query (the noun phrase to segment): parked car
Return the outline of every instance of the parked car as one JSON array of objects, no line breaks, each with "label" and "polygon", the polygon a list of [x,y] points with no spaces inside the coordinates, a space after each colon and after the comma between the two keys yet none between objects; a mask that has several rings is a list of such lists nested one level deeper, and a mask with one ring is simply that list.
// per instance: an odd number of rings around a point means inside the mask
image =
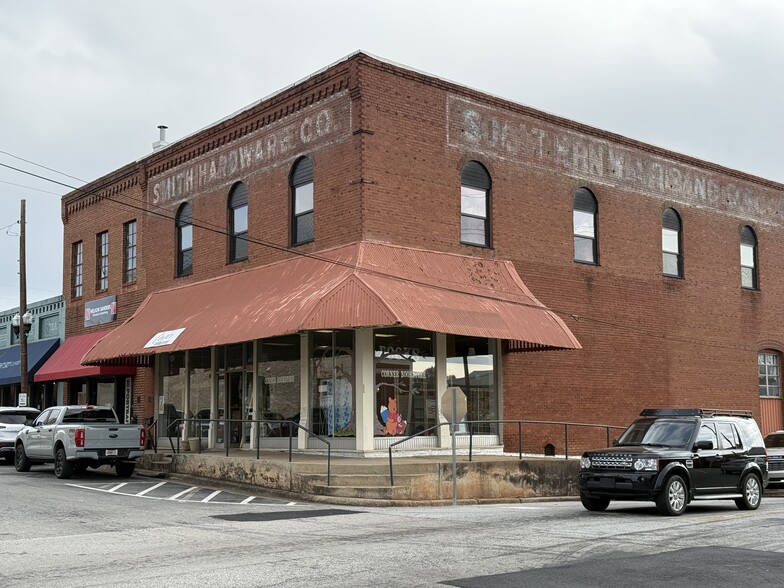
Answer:
[{"label": "parked car", "polygon": [[733,499],[740,509],[753,510],[759,507],[764,489],[768,482],[768,461],[763,438],[750,412],[695,409],[646,409],[640,413],[641,418],[632,423],[612,447],[585,452],[581,458],[579,478],[580,497],[584,507],[591,511],[604,511],[612,500],[654,500],[660,515],[681,515],[691,500]]},{"label": "parked car", "polygon": [[764,440],[768,455],[768,466],[770,482],[778,484],[784,483],[784,430],[780,430],[767,435]]},{"label": "parked car", "polygon": [[30,407],[0,407],[0,458],[2,458],[8,463],[13,463],[14,459],[14,446],[17,433],[23,428],[26,421],[34,419],[40,414],[40,410]]},{"label": "parked car", "polygon": [[120,424],[115,412],[110,406],[57,406],[48,408],[21,429],[16,436],[15,447],[15,467],[18,472],[28,472],[33,464],[54,463],[54,473],[59,478],[70,478],[73,473],[81,473],[89,467],[98,467],[107,463],[114,467],[118,476],[124,478],[130,477],[135,469],[135,460],[144,455],[145,429],[141,424]]}]

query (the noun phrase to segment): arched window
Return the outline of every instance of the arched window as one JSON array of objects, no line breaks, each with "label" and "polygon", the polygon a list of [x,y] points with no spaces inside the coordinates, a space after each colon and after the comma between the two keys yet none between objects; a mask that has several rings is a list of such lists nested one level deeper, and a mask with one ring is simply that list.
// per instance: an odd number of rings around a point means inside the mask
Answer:
[{"label": "arched window", "polygon": [[184,203],[178,209],[175,220],[177,247],[177,255],[176,266],[177,276],[184,276],[192,274],[192,248],[193,244],[192,221],[192,208],[188,203]]},{"label": "arched window", "polygon": [[489,204],[489,197],[491,186],[491,179],[487,170],[480,162],[470,161],[463,168],[461,172],[461,243],[475,245],[490,247]]},{"label": "arched window", "polygon": [[679,277],[683,277],[683,271],[681,247],[682,243],[682,226],[680,217],[676,211],[671,208],[667,208],[664,212],[662,218],[662,244],[663,266],[663,274],[668,276]]},{"label": "arched window", "polygon": [[248,258],[248,195],[247,190],[244,184],[240,182],[233,187],[229,195],[228,202],[229,251],[229,261],[232,262]]},{"label": "arched window", "polygon": [[574,195],[573,210],[574,259],[578,262],[593,264],[598,264],[598,249],[596,225],[596,220],[598,208],[597,201],[592,192],[586,188],[579,188]]},{"label": "arched window", "polygon": [[303,157],[296,162],[292,170],[291,177],[292,209],[291,229],[292,233],[292,246],[313,241],[314,237],[314,185],[312,164],[309,158]]},{"label": "arched window", "polygon": [[741,231],[740,236],[740,250],[741,268],[742,288],[758,289],[758,281],[757,262],[758,258],[757,251],[757,238],[752,228],[748,226],[744,226]]}]

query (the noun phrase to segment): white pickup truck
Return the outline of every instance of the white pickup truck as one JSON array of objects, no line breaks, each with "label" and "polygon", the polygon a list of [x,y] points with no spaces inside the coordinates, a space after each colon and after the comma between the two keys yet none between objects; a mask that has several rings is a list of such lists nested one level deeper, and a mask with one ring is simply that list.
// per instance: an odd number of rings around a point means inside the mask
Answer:
[{"label": "white pickup truck", "polygon": [[89,467],[98,467],[105,464],[113,465],[118,476],[122,478],[130,477],[135,469],[135,460],[144,455],[145,429],[141,424],[119,424],[116,414],[110,406],[54,406],[46,409],[36,418],[18,432],[15,443],[15,466],[17,471],[26,472],[35,464],[54,463],[55,476],[62,479],[69,478],[75,473],[82,473]]}]

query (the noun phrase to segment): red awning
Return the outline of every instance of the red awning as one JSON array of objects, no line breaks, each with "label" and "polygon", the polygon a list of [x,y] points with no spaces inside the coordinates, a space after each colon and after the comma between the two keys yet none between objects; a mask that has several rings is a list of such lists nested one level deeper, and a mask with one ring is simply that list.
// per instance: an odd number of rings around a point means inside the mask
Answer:
[{"label": "red awning", "polygon": [[81,364],[82,358],[87,351],[98,341],[112,331],[104,330],[81,335],[68,337],[65,341],[55,352],[34,376],[34,381],[39,382],[57,380],[64,380],[89,376],[104,375],[135,375],[137,369],[132,366],[113,367],[109,366],[86,366]]},{"label": "red awning", "polygon": [[511,262],[429,251],[372,242],[360,242],[150,294],[130,319],[96,343],[83,359],[85,364],[102,364],[161,352],[203,348],[313,330],[398,325],[451,334],[524,341],[534,349],[580,349],[580,344],[561,319],[535,298],[521,280]]}]

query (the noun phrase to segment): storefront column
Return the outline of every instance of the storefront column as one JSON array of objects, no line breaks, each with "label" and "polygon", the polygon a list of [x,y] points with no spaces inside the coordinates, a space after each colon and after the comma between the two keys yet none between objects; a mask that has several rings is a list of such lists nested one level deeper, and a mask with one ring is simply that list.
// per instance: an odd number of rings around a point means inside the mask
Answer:
[{"label": "storefront column", "polygon": [[355,413],[356,450],[369,451],[374,450],[375,400],[374,395],[374,363],[373,332],[372,328],[360,328],[355,331]]},{"label": "storefront column", "polygon": [[258,340],[254,340],[252,344],[253,349],[252,354],[253,358],[252,379],[252,397],[250,409],[250,414],[253,421],[250,428],[250,448],[255,449],[259,439],[257,431],[259,426],[257,422],[260,412],[258,409],[261,390],[258,385],[258,350],[259,344]]},{"label": "storefront column", "polygon": [[[438,422],[445,423],[446,421],[442,414],[442,397],[446,390],[447,386],[447,347],[446,334],[440,333],[436,333],[435,357],[436,379],[436,406]],[[439,447],[451,447],[451,438],[450,431],[448,426],[442,426],[438,428],[437,434]]]},{"label": "storefront column", "polygon": [[217,347],[213,346],[210,351],[211,355],[210,363],[211,367],[211,374],[210,381],[211,385],[210,402],[210,421],[208,431],[208,448],[214,448],[216,444],[218,427],[218,422],[212,419],[219,418],[217,402],[218,393],[217,360]]},{"label": "storefront column", "polygon": [[[183,419],[190,419],[190,392],[191,388],[190,383],[190,350],[185,351],[184,363],[185,379],[183,396]],[[181,434],[181,440],[184,442],[188,440],[189,428],[192,426],[190,422],[180,422]]]},{"label": "storefront column", "polygon": [[[308,333],[300,333],[300,424],[304,427],[311,428],[311,406],[310,393],[311,389],[310,372],[309,368],[311,360],[310,356],[309,339]],[[298,429],[297,447],[301,450],[307,449],[308,445],[308,433],[302,429]]]}]

